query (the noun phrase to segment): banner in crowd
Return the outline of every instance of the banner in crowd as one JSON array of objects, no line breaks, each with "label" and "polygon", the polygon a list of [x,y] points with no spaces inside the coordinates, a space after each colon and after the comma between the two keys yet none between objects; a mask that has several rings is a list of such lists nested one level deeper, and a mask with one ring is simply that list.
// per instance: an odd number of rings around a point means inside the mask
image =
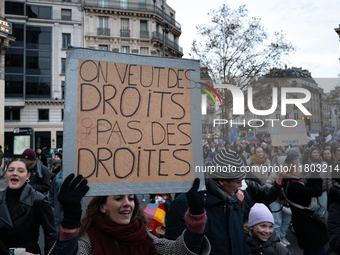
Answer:
[{"label": "banner in crowd", "polygon": [[316,139],[316,141],[321,142],[325,142],[325,140],[326,140],[324,136],[317,136]]},{"label": "banner in crowd", "polygon": [[334,134],[340,136],[340,130],[335,130]]},{"label": "banner in crowd", "polygon": [[294,121],[290,121],[286,120],[284,125],[288,127],[281,126],[279,122],[274,122],[274,127],[270,127],[270,135],[272,142],[272,146],[276,146],[297,145],[301,145],[309,143],[308,142],[308,138],[307,134],[304,120],[296,120],[297,124],[294,128],[295,123]]},{"label": "banner in crowd", "polygon": [[335,141],[340,141],[340,135],[334,135],[333,133],[332,140]]},{"label": "banner in crowd", "polygon": [[310,136],[311,140],[316,140],[316,137],[319,136],[319,132],[311,131],[309,133],[309,138]]},{"label": "banner in crowd", "polygon": [[[196,89],[200,76],[199,61],[156,57],[108,52],[77,48],[72,48],[67,51],[66,93],[64,131],[64,172],[69,173],[82,174],[88,181],[91,186],[88,196],[112,194],[156,193],[183,192],[189,190],[194,178],[194,165],[201,165],[202,156],[200,111],[192,111],[192,109],[200,109],[200,90]],[[197,173],[203,178],[203,173]]]},{"label": "banner in crowd", "polygon": [[254,141],[254,135],[253,134],[249,134],[248,137],[248,141],[251,143],[255,142]]},{"label": "banner in crowd", "polygon": [[327,133],[333,134],[335,130],[335,127],[333,126],[329,126],[325,125],[324,128],[324,132]]}]

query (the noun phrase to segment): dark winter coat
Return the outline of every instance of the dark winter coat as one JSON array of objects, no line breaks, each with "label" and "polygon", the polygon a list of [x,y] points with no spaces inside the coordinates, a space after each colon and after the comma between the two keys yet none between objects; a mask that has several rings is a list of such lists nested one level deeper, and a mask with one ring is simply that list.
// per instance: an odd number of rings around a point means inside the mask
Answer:
[{"label": "dark winter coat", "polygon": [[38,243],[40,226],[43,227],[45,240],[45,253],[46,255],[54,243],[57,239],[52,211],[50,204],[45,196],[34,190],[28,183],[24,188],[20,196],[19,203],[14,209],[14,213],[10,216],[6,200],[6,190],[0,192],[0,240],[3,242],[7,249],[12,248],[26,248],[26,251],[35,254],[41,254],[41,253]]},{"label": "dark winter coat", "polygon": [[248,220],[250,209],[255,203],[262,203],[266,205],[268,205],[275,201],[279,196],[281,192],[281,187],[275,184],[270,187],[270,188],[264,185],[261,186],[261,185],[256,182],[250,180],[246,180],[247,188],[244,192],[244,198],[242,207],[243,215],[243,220],[244,224]]},{"label": "dark winter coat", "polygon": [[[39,176],[35,168],[30,170],[31,175],[29,181],[30,179],[30,185],[36,190],[40,192],[45,195],[47,194],[50,188],[50,176],[49,171],[47,167],[43,165],[41,165],[42,174],[42,178],[39,178]],[[42,164],[41,162],[38,163]]]},{"label": "dark winter coat", "polygon": [[329,197],[331,201],[332,199],[332,203],[329,208],[328,223],[327,223],[329,242],[332,249],[332,250],[338,254],[340,254],[340,187],[332,187],[329,192]]},{"label": "dark winter coat", "polygon": [[[225,203],[220,199],[206,192],[205,197],[205,208],[207,215],[207,222],[205,228],[205,234],[209,239],[211,246],[211,255],[230,255],[234,254],[241,255],[247,255],[247,250],[244,235],[241,205],[239,203],[235,194],[233,197],[233,202]],[[184,215],[188,208],[188,204],[186,194],[180,194],[171,204],[170,209],[166,216],[167,221],[165,238],[174,240],[181,235],[186,226]]]},{"label": "dark winter coat", "polygon": [[257,238],[253,236],[249,235],[247,239],[246,238],[248,249],[248,254],[251,255],[258,255],[262,254],[265,255],[291,255],[290,251],[281,244],[279,238],[276,234],[274,230],[271,236],[270,236],[266,242],[264,242]]},{"label": "dark winter coat", "polygon": [[[325,226],[320,225],[313,219],[310,216],[313,212],[309,210],[303,210],[295,207],[292,205],[290,206],[292,213],[292,221],[298,243],[301,249],[309,251],[319,249],[324,246],[327,242],[327,231]],[[322,192],[322,178],[316,178],[318,174],[317,172],[316,175],[308,179],[305,185],[295,179],[284,179],[284,189],[286,193],[287,199],[299,205],[303,206],[308,207],[310,203],[312,197],[317,197],[321,196]],[[286,190],[286,187],[289,182],[288,190]]]}]

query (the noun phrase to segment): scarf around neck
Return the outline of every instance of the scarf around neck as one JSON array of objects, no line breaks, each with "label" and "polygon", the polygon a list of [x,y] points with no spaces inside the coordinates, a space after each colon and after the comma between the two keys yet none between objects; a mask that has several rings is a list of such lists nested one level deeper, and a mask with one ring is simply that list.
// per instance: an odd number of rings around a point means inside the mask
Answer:
[{"label": "scarf around neck", "polygon": [[211,178],[207,178],[205,179],[206,185],[207,191],[208,191],[213,195],[219,198],[223,201],[227,203],[231,202],[235,202],[237,200],[232,196],[228,195],[225,191],[223,191],[220,185],[212,179]]},{"label": "scarf around neck", "polygon": [[[119,225],[113,222],[108,220],[105,217],[99,216],[96,219],[94,224],[88,229],[87,233],[90,237],[92,248],[92,253],[95,255],[125,255],[129,254],[140,255],[158,255],[157,251],[153,245],[153,239],[149,235],[146,230],[144,223],[136,219],[128,225]],[[118,243],[119,249],[114,241],[114,240]]]},{"label": "scarf around neck", "polygon": [[42,164],[37,158],[30,167],[30,171],[31,170],[35,169],[37,174],[40,179],[44,178],[43,177],[42,170]]},{"label": "scarf around neck", "polygon": [[259,157],[255,154],[254,153],[252,157],[251,157],[256,163],[261,164],[265,163],[266,159],[267,158],[261,158]]}]

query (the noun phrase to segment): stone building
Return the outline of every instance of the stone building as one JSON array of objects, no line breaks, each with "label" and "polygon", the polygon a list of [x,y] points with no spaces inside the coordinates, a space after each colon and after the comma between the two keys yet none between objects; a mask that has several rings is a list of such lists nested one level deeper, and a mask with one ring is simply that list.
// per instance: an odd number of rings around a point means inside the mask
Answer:
[{"label": "stone building", "polygon": [[[5,82],[4,78],[5,76],[5,53],[8,49],[15,39],[12,35],[12,23],[5,19],[5,2],[4,0],[0,0],[0,120],[4,120],[4,109],[5,89],[4,91]],[[4,121],[1,121],[0,124],[0,145],[4,147]]]},{"label": "stone building", "polygon": [[[123,0],[119,1],[99,0],[84,0],[84,43],[85,47],[119,52],[161,56],[163,55],[163,27],[169,33],[165,33],[165,56],[174,57],[183,57],[183,51],[178,42],[181,34],[181,25],[175,20],[175,11],[162,0]],[[164,15],[161,9],[164,3]]]},{"label": "stone building", "polygon": [[4,11],[3,16],[9,21],[13,23],[13,35],[17,40],[5,54],[5,82],[0,80],[0,88],[5,87],[5,117],[4,133],[0,131],[0,141],[3,133],[5,134],[4,143],[6,156],[13,156],[14,146],[14,130],[27,127],[34,131],[34,149],[42,147],[45,154],[53,154],[54,150],[63,146],[63,118],[65,81],[66,55],[68,45],[127,53],[163,56],[163,26],[165,32],[165,56],[174,57],[183,57],[183,51],[178,42],[181,31],[181,25],[175,20],[175,11],[163,0],[122,0],[118,1],[100,0],[26,0],[22,1],[6,0],[4,9],[0,7],[0,11]]},{"label": "stone building", "polygon": [[[5,0],[5,16],[7,20],[13,23],[13,35],[17,39],[10,49],[6,51],[5,61],[5,156],[13,156],[14,134],[14,129],[28,127],[34,130],[34,142],[31,147],[37,148],[42,147],[45,153],[49,154],[51,148],[62,147],[63,131],[63,118],[66,52],[68,45],[83,46],[83,30],[81,4],[76,0],[55,1],[37,0],[17,1]],[[17,150],[16,154],[21,152]]]}]

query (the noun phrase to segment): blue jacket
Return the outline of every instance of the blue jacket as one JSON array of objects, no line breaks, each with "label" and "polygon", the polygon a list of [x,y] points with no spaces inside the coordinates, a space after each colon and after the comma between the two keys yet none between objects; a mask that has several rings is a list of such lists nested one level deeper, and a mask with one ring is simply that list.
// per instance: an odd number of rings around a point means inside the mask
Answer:
[{"label": "blue jacket", "polygon": [[[207,215],[207,222],[205,228],[205,234],[209,239],[211,246],[211,255],[244,255],[248,254],[244,233],[242,213],[242,208],[235,194],[233,197],[233,201],[226,203],[220,199],[206,192],[205,197],[205,208]],[[180,194],[172,203],[169,211],[166,215],[166,231],[165,238],[174,240],[180,235],[186,227],[186,224],[184,219],[184,215],[188,208],[188,204],[186,194]]]}]

